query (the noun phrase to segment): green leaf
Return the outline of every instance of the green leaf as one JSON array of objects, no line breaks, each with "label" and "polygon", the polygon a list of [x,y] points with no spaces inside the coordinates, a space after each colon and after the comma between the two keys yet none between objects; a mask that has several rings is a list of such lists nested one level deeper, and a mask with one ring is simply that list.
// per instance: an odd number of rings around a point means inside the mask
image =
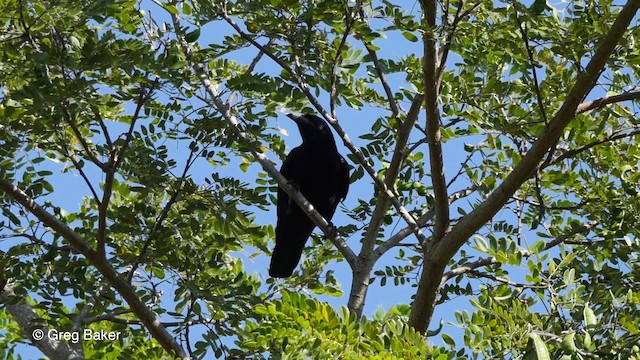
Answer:
[{"label": "green leaf", "polygon": [[575,353],[577,349],[575,343],[575,332],[572,332],[564,336],[561,346],[564,351],[570,353]]},{"label": "green leaf", "polygon": [[162,3],[162,7],[170,13],[174,15],[179,15],[179,12],[176,6],[168,4],[169,3]]},{"label": "green leaf", "polygon": [[201,31],[201,30],[199,27],[194,30],[185,34],[185,41],[189,43],[193,43],[197,41],[199,39]]},{"label": "green leaf", "polygon": [[536,358],[539,360],[550,360],[549,350],[544,342],[540,337],[538,334],[532,332],[529,335],[533,342],[536,354]]},{"label": "green leaf", "polygon": [[163,269],[162,268],[156,267],[155,266],[152,268],[153,272],[154,276],[155,276],[160,279],[164,279],[165,277],[165,273]]},{"label": "green leaf", "polygon": [[402,32],[402,35],[408,40],[412,42],[416,42],[419,40],[417,36],[414,33],[410,32]]},{"label": "green leaf", "polygon": [[447,334],[442,334],[442,337],[444,342],[452,347],[454,347],[456,346],[455,342],[451,336]]},{"label": "green leaf", "polygon": [[589,303],[586,303],[584,309],[583,308],[583,313],[585,324],[587,327],[591,327],[596,326],[598,322],[594,312],[589,306]]}]

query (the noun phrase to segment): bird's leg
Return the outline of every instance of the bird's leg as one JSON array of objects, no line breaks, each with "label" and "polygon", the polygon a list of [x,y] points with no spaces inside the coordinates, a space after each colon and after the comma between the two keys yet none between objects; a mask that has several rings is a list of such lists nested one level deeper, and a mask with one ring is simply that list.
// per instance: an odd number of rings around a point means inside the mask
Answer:
[{"label": "bird's leg", "polygon": [[[297,183],[293,182],[295,181],[287,180],[287,184],[294,188],[295,192],[300,192],[300,187]],[[292,209],[292,206],[295,206],[296,204],[294,200],[290,197],[288,199],[288,209]],[[290,212],[292,210],[287,210],[287,212]]]},{"label": "bird's leg", "polygon": [[328,229],[327,237],[328,239],[332,239],[338,236],[338,228],[331,222],[329,222]]},{"label": "bird's leg", "polygon": [[300,192],[300,186],[295,182],[291,180],[287,180],[287,184],[294,188],[296,192]]}]

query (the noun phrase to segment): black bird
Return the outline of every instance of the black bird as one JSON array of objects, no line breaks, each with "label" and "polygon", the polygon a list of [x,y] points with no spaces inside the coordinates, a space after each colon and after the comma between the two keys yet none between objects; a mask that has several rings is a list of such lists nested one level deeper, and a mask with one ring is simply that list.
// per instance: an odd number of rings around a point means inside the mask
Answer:
[{"label": "black bird", "polygon": [[[339,202],[345,198],[348,191],[349,181],[349,169],[346,161],[337,151],[336,144],[328,124],[316,115],[302,115],[288,114],[287,116],[297,123],[302,139],[302,144],[292,150],[285,159],[280,171],[285,178],[296,187],[323,217],[330,222]],[[269,276],[279,278],[285,278],[290,276],[299,262],[306,242],[315,227],[313,223],[297,204],[287,195],[283,189],[279,187],[278,191],[277,208],[276,244],[272,254]]]}]

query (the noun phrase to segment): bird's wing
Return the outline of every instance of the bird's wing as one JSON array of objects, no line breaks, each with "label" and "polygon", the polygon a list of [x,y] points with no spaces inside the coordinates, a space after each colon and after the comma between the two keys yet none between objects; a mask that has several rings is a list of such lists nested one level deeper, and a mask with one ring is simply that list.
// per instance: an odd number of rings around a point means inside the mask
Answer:
[{"label": "bird's wing", "polygon": [[291,182],[294,182],[299,179],[296,179],[295,166],[294,164],[298,163],[299,164],[301,160],[302,151],[301,147],[297,147],[293,149],[289,153],[284,160],[280,170],[280,173]]},{"label": "bird's wing", "polygon": [[[280,172],[287,180],[295,186],[299,186],[300,176],[299,172],[296,172],[296,164],[299,164],[301,160],[300,158],[302,154],[300,147],[293,148],[283,162]],[[286,213],[291,212],[295,204],[281,187],[278,187],[278,195],[277,212],[278,216],[282,216]]]},{"label": "bird's wing", "polygon": [[338,175],[340,178],[340,186],[338,194],[339,195],[339,199],[344,200],[346,197],[349,187],[349,167],[345,159],[340,155],[340,161]]}]

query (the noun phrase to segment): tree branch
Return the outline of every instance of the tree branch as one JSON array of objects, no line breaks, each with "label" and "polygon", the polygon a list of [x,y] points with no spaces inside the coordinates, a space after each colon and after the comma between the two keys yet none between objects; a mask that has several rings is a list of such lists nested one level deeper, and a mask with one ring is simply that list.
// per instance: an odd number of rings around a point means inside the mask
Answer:
[{"label": "tree branch", "polygon": [[[375,262],[390,249],[400,244],[400,242],[412,233],[412,230],[408,227],[407,227],[399,231],[377,247],[374,251],[372,257],[374,262]],[[448,199],[449,205],[461,198],[471,195],[477,188],[475,185],[470,187],[456,192],[450,195]],[[432,208],[420,217],[417,221],[420,226],[426,224],[429,220],[433,218],[435,214],[435,210]]]},{"label": "tree branch", "polygon": [[531,68],[533,78],[533,82],[534,88],[538,103],[541,118],[545,124],[548,123],[548,120],[540,87],[537,75],[535,63],[532,50],[529,44],[528,34],[525,26],[521,22],[518,14],[518,10],[514,8],[516,22],[520,30],[529,60],[529,64]]},{"label": "tree branch", "polygon": [[[330,102],[330,111],[333,118],[337,118],[337,114],[335,105],[337,97],[337,67],[341,64],[342,60],[342,51],[346,43],[347,38],[350,34],[352,28],[355,21],[355,18],[348,8],[345,12],[345,19],[346,25],[344,33],[342,37],[339,45],[336,51],[336,55],[332,63],[330,77],[330,92],[329,96]],[[360,2],[358,2],[357,6],[360,6]]]},{"label": "tree branch", "polygon": [[463,12],[461,11],[465,4],[464,0],[460,2],[455,14],[454,19],[450,28],[446,29],[448,32],[447,38],[440,51],[439,62],[437,73],[437,85],[439,89],[443,78],[445,67],[448,57],[449,52],[454,39],[458,24],[464,19],[468,17],[475,9],[483,3],[482,1],[479,1]]},{"label": "tree branch", "polygon": [[[405,121],[399,124],[400,128],[397,136],[396,145],[385,176],[385,184],[390,188],[392,188],[402,166],[403,161],[406,157],[405,150],[411,131],[416,122],[423,102],[424,96],[420,94],[416,94],[414,98],[410,109]],[[364,239],[360,256],[369,258],[373,250],[378,232],[382,224],[384,217],[389,205],[389,199],[384,195],[379,198],[364,235]],[[409,227],[407,236],[413,232],[413,228]],[[371,258],[374,263],[376,259],[375,255]]]},{"label": "tree branch", "polygon": [[640,91],[631,91],[633,92],[628,92],[614,96],[604,97],[591,101],[582,103],[577,107],[576,111],[576,115],[598,108],[600,108],[610,104],[619,102],[632,100],[636,100],[640,99]]},{"label": "tree branch", "polygon": [[[499,264],[500,262],[494,257],[490,257],[488,258],[482,258],[474,262],[460,266],[450,270],[442,275],[442,279],[441,282],[444,283],[453,278],[466,273],[476,271],[478,268],[494,264]],[[548,250],[562,243],[568,243],[570,239],[577,235],[586,233],[596,226],[597,222],[593,221],[571,229],[570,229],[561,235],[546,243],[544,247],[540,252]],[[534,254],[527,250],[519,250],[523,257],[524,258],[528,258]]]},{"label": "tree branch", "polygon": [[157,218],[144,243],[139,255],[137,256],[130,269],[127,276],[127,280],[130,284],[136,270],[146,255],[149,247],[155,238],[162,224],[168,215],[170,210],[177,200],[183,188],[184,180],[190,168],[194,162],[192,161],[194,154],[192,150],[187,159],[177,187],[165,205]]},{"label": "tree branch", "polygon": [[154,338],[161,344],[166,351],[180,358],[187,358],[184,351],[175,340],[160,323],[156,316],[140,299],[136,293],[135,289],[122,278],[105,258],[101,256],[90,246],[88,242],[56,217],[50,214],[20,189],[2,177],[0,181],[0,189],[23,206],[47,226],[60,235],[77,251],[85,256],[107,280],[112,287],[119,293],[128,304],[136,315],[149,331]]},{"label": "tree branch", "polygon": [[84,359],[83,354],[78,352],[67,343],[57,340],[52,339],[47,335],[52,329],[44,324],[45,323],[30,305],[23,299],[18,297],[14,292],[12,287],[8,284],[1,284],[4,286],[0,290],[0,302],[16,322],[23,333],[44,355],[53,360],[79,360]]},{"label": "tree branch", "polygon": [[[400,109],[386,78],[386,76],[381,65],[376,51],[371,48],[371,43],[362,38],[362,42],[371,58],[373,64],[379,79],[386,95],[392,115],[399,122],[400,113]],[[359,13],[361,18],[365,19],[366,17],[362,8],[360,8]]]},{"label": "tree branch", "polygon": [[439,107],[439,86],[436,75],[438,64],[435,35],[436,21],[436,1],[428,0],[420,0],[423,12],[423,83],[425,94],[425,101],[428,145],[429,149],[431,177],[435,200],[435,222],[433,230],[433,243],[438,243],[448,230],[450,221],[449,206],[444,169],[440,127],[441,121]]},{"label": "tree branch", "polygon": [[622,9],[608,32],[599,45],[593,57],[589,62],[584,72],[580,74],[562,106],[547,125],[544,131],[526,154],[501,184],[489,195],[485,201],[468,214],[464,216],[444,238],[432,248],[425,263],[408,323],[419,332],[425,332],[431,319],[436,302],[437,295],[441,284],[441,278],[447,263],[464,243],[482,226],[498,212],[524,182],[529,179],[538,167],[546,153],[558,140],[565,128],[574,117],[579,104],[592,89],[613,51],[640,7],[640,0],[629,0]]},{"label": "tree branch", "polygon": [[[259,52],[249,65],[245,73],[246,74],[251,74],[265,53],[262,49],[258,48]],[[233,91],[229,96],[226,102],[227,106],[231,108],[234,99],[237,97],[238,91]],[[268,42],[262,47],[267,50],[275,43],[275,38],[270,38]]]},{"label": "tree branch", "polygon": [[61,102],[60,107],[62,116],[64,120],[71,129],[76,139],[81,145],[91,162],[92,162],[102,170],[105,171],[108,165],[98,159],[92,150],[89,145],[72,118],[68,110],[66,102]]},{"label": "tree branch", "polygon": [[543,168],[554,165],[563,161],[566,159],[571,158],[579,154],[599,145],[610,142],[639,135],[640,135],[640,129],[636,129],[626,133],[618,133],[610,135],[603,139],[598,140],[574,149],[569,150],[563,153],[549,161],[545,161],[540,167]]}]

